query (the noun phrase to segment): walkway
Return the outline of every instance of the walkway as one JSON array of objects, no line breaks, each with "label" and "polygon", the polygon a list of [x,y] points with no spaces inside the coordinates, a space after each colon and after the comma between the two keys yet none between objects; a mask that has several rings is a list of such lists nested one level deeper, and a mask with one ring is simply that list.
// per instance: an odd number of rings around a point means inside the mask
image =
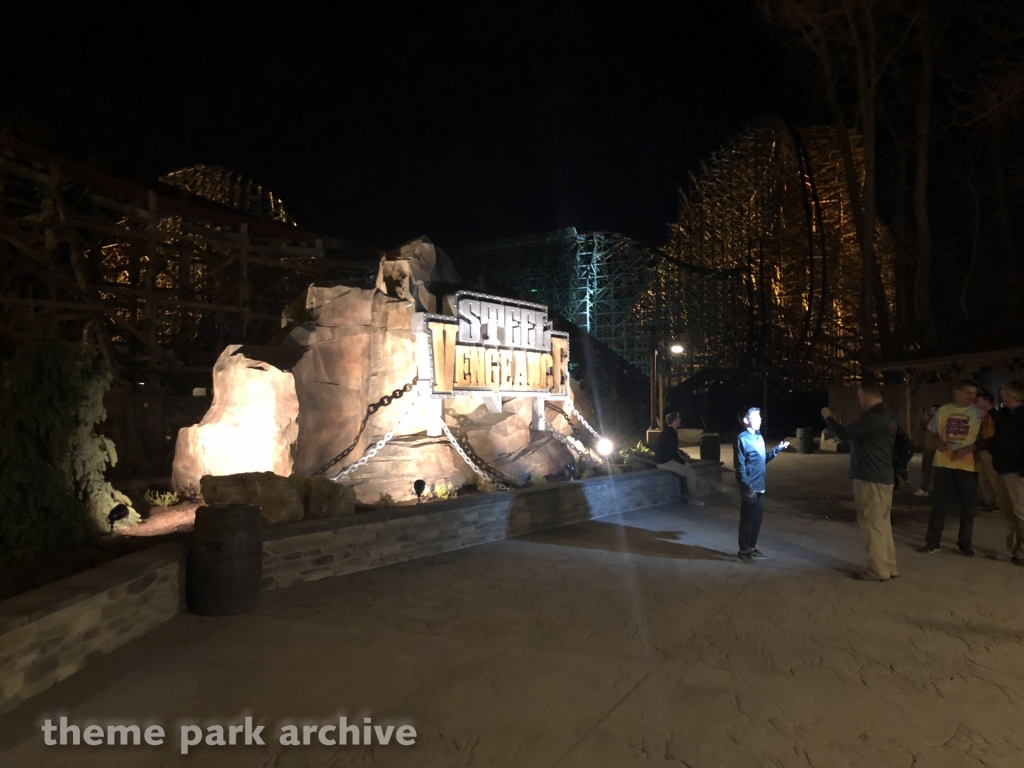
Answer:
[{"label": "walkway", "polygon": [[[0,765],[18,768],[192,765],[228,768],[331,766],[589,768],[663,765],[711,768],[770,766],[956,767],[1024,765],[1021,692],[1024,679],[1024,569],[984,556],[1001,551],[1002,523],[991,513],[978,520],[974,559],[953,554],[954,523],[947,528],[948,550],[932,556],[913,551],[923,541],[924,507],[900,506],[896,535],[902,578],[886,584],[856,582],[844,575],[864,562],[845,472],[845,455],[783,455],[769,467],[769,497],[761,547],[772,559],[761,565],[735,561],[736,495],[730,491],[703,508],[665,507],[541,533],[407,564],[268,593],[256,614],[216,620],[183,615],[0,718]],[[413,723],[419,735],[415,746],[281,747],[276,740],[280,721],[336,722],[340,713],[359,723],[365,714],[378,724]],[[164,747],[43,747],[39,722],[64,713],[74,721],[156,721],[172,732]],[[266,747],[196,747],[186,758],[178,754],[176,723],[183,717],[231,722],[247,713],[265,725]]]}]

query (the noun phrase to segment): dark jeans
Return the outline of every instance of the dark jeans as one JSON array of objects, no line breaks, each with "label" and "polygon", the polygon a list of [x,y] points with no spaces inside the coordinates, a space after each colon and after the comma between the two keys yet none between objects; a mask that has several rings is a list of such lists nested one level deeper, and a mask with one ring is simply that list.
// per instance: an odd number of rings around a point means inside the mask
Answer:
[{"label": "dark jeans", "polygon": [[935,447],[930,448],[926,446],[922,455],[922,480],[920,488],[931,493],[932,488],[934,467],[933,462],[936,451]]},{"label": "dark jeans", "polygon": [[764,500],[765,493],[756,493],[753,498],[741,495],[740,519],[739,528],[739,551],[743,552],[753,550],[756,546],[763,516]]},{"label": "dark jeans", "polygon": [[946,516],[952,512],[955,499],[959,500],[961,508],[958,545],[962,549],[972,549],[973,528],[978,486],[978,476],[976,472],[939,467],[935,467],[933,471],[932,510],[925,541],[929,547],[939,547],[941,540]]}]

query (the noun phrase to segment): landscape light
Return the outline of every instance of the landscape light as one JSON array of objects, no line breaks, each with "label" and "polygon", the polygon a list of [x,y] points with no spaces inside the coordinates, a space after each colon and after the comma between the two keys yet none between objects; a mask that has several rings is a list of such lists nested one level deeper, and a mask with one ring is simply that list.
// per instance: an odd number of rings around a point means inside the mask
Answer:
[{"label": "landscape light", "polygon": [[608,456],[613,452],[614,448],[612,441],[606,438],[601,438],[598,442],[596,448],[597,452],[602,456]]},{"label": "landscape light", "polygon": [[680,344],[677,343],[670,346],[670,352],[675,355],[682,354],[685,348]]}]

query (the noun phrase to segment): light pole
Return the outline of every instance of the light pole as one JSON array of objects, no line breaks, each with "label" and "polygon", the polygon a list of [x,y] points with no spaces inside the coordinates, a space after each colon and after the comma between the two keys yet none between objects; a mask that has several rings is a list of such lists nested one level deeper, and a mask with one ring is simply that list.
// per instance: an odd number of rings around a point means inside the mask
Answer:
[{"label": "light pole", "polygon": [[[663,416],[664,403],[663,380],[658,370],[659,350],[656,344],[652,350],[651,373],[651,430],[661,430],[661,420]],[[673,342],[668,345],[669,354],[673,356],[681,355],[686,350],[680,342]]]}]

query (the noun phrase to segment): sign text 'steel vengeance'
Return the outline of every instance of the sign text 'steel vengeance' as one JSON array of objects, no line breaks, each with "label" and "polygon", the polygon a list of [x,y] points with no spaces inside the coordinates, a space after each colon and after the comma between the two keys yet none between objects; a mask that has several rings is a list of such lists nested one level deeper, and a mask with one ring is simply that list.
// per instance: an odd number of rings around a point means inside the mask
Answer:
[{"label": "sign text 'steel vengeance'", "polygon": [[534,393],[561,396],[568,395],[568,365],[569,347],[567,334],[552,331],[544,306],[459,291],[455,298],[455,317],[433,315],[425,318],[425,329],[429,338],[431,365],[432,392],[437,395],[450,395],[472,391],[516,394]]}]

